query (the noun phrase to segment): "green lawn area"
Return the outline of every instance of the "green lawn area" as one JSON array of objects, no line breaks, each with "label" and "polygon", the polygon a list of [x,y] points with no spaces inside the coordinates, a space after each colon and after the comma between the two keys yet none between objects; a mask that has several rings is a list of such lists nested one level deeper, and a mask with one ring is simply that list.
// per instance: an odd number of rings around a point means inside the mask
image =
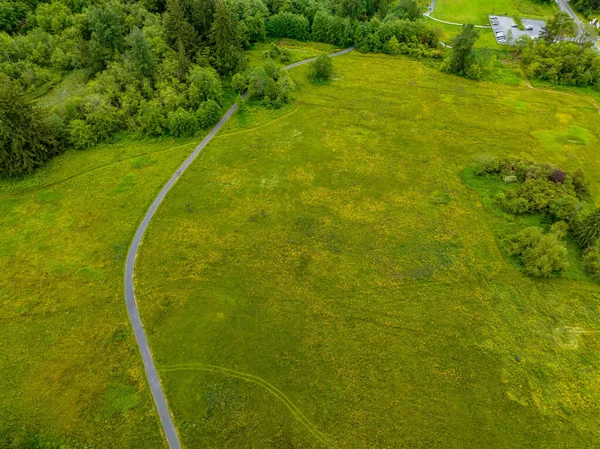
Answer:
[{"label": "green lawn area", "polygon": [[534,0],[437,0],[435,4],[435,8],[432,16],[438,19],[460,23],[472,23],[478,25],[489,25],[488,15],[492,14],[499,15],[505,15],[519,18],[546,19],[552,16],[555,11],[558,11],[558,7],[552,2],[547,4],[538,2]]},{"label": "green lawn area", "polygon": [[[136,275],[138,302],[163,384],[185,447],[314,447],[509,448],[594,447],[600,397],[596,374],[600,368],[600,285],[571,279],[536,280],[526,277],[499,252],[495,235],[507,220],[487,208],[478,193],[464,184],[463,173],[477,154],[507,155],[555,164],[569,171],[584,166],[598,198],[600,167],[597,157],[600,129],[597,110],[577,95],[536,90],[510,83],[474,82],[441,73],[416,60],[354,53],[335,59],[336,77],[330,84],[314,86],[306,82],[306,66],[290,72],[299,85],[296,104],[278,112],[253,112],[237,118],[203,152],[169,194],[152,222],[139,253]],[[569,139],[575,131],[586,139]]]}]

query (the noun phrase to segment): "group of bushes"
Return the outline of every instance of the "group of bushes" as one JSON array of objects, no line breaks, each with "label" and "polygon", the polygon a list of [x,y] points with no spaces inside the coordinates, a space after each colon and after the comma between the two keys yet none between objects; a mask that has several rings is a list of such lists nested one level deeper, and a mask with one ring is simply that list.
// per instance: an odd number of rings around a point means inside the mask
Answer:
[{"label": "group of bushes", "polygon": [[522,263],[524,272],[530,275],[545,277],[563,273],[568,265],[567,259],[566,238],[568,237],[583,250],[582,265],[585,271],[593,278],[600,281],[600,253],[598,246],[600,239],[600,209],[593,208],[590,196],[590,188],[583,169],[577,169],[571,174],[548,164],[543,164],[515,159],[499,159],[487,156],[478,158],[475,168],[475,173],[480,176],[486,175],[495,177],[508,186],[493,197],[493,203],[506,212],[516,215],[538,213],[542,214],[553,222],[547,233],[540,227],[532,226],[503,239],[503,245],[508,255],[518,257]]},{"label": "group of bushes", "polygon": [[549,43],[542,40],[538,42],[529,41],[520,48],[521,63],[527,76],[537,78],[555,84],[575,86],[600,86],[600,57],[594,48],[588,45],[580,45],[571,41],[565,41]]},{"label": "group of bushes", "polygon": [[285,69],[278,67],[271,59],[267,59],[263,66],[250,71],[236,74],[232,79],[232,87],[240,94],[247,91],[249,99],[261,100],[265,106],[277,109],[289,103],[293,100],[293,93],[295,89],[295,85],[288,75]]}]

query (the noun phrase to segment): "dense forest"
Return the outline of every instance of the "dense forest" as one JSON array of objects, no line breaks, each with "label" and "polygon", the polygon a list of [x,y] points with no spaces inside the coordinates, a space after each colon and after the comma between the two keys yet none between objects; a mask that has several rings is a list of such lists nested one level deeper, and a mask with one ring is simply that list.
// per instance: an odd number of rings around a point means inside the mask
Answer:
[{"label": "dense forest", "polygon": [[[213,125],[236,93],[246,91],[269,107],[279,108],[293,98],[294,82],[278,67],[290,57],[275,45],[266,54],[265,67],[249,70],[244,50],[256,43],[282,38],[329,43],[340,48],[355,45],[358,51],[441,58],[448,53],[444,67],[457,74],[477,78],[481,72],[472,51],[477,35],[453,41],[457,49],[449,52],[440,45],[440,32],[422,14],[422,7],[414,0],[235,0],[144,0],[127,2],[115,0],[53,0],[49,2],[27,1],[0,1],[0,174],[11,176],[30,172],[49,158],[68,147],[83,149],[114,138],[124,132],[132,132],[142,136],[192,136]],[[520,47],[529,74],[557,83],[596,86],[600,83],[600,60],[587,43],[564,42],[558,38],[526,43]],[[85,78],[84,87],[70,92],[64,99],[44,108],[34,101],[70,75]]]},{"label": "dense forest", "polygon": [[[224,81],[227,85],[234,74],[242,74],[243,82],[237,79],[237,86],[257,86],[256,96],[263,96],[266,87],[274,108],[288,101],[293,87],[287,75],[271,69],[248,72],[243,51],[254,43],[273,38],[322,41],[342,47],[356,44],[361,51],[384,51],[393,37],[399,52],[416,56],[439,56],[438,36],[423,18],[414,0],[406,0],[391,8],[387,0],[344,0],[340,2],[294,0],[167,0],[144,0],[137,2],[73,0],[54,0],[48,3],[31,0],[24,2],[0,2],[0,105],[2,114],[11,125],[1,132],[0,172],[6,176],[28,172],[64,147],[85,148],[107,140],[123,131],[137,132],[141,135],[190,136],[218,121],[224,105]],[[28,101],[43,93],[74,70],[89,79],[84,91],[72,95],[43,113]],[[25,125],[43,123],[39,127]]]}]

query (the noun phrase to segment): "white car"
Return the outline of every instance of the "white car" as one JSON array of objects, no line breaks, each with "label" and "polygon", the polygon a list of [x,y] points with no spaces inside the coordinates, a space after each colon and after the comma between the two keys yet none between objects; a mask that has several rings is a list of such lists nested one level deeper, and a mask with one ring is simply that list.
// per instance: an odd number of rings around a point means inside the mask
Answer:
[{"label": "white car", "polygon": [[504,33],[502,31],[498,31],[495,33],[497,37],[504,37]]},{"label": "white car", "polygon": [[523,28],[525,28],[525,30],[533,30],[533,26],[529,25],[527,25]]}]

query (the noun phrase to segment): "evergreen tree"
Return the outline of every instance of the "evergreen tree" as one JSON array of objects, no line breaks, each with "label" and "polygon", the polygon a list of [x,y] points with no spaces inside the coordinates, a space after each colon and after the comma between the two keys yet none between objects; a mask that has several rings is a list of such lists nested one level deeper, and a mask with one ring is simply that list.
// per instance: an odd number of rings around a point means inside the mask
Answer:
[{"label": "evergreen tree", "polygon": [[177,61],[175,71],[175,75],[181,82],[185,78],[187,74],[190,67],[191,63],[189,59],[186,54],[185,47],[181,39],[178,39],[177,44]]},{"label": "evergreen tree", "polygon": [[194,53],[196,49],[197,34],[194,28],[186,18],[182,0],[167,0],[167,10],[163,16],[163,22],[168,41],[175,50],[179,51],[179,41],[183,44],[185,51],[188,56]]},{"label": "evergreen tree", "polygon": [[449,60],[447,63],[447,70],[453,73],[462,75],[466,75],[471,67],[476,62],[474,61],[473,46],[479,36],[477,31],[471,23],[463,26],[461,31],[452,41],[452,49]]},{"label": "evergreen tree", "polygon": [[231,75],[236,72],[243,60],[242,50],[239,39],[239,29],[237,20],[234,18],[227,4],[226,0],[217,0],[214,17],[214,21],[211,28],[210,37],[213,46],[214,64],[218,71],[222,75]]},{"label": "evergreen tree", "polygon": [[214,18],[215,2],[214,0],[190,0],[189,11],[190,20],[196,31],[200,40],[203,41],[208,40],[210,29]]},{"label": "evergreen tree", "polygon": [[25,95],[23,91],[17,83],[11,81],[7,78],[0,78],[0,175],[13,176],[31,172],[34,168],[40,165],[51,156],[58,153],[54,130],[45,122],[42,114]]},{"label": "evergreen tree", "polygon": [[341,15],[344,17],[349,17],[352,19],[359,19],[366,11],[366,0],[341,0]]},{"label": "evergreen tree", "polygon": [[575,227],[574,234],[574,239],[583,249],[594,245],[600,237],[600,208],[598,208]]},{"label": "evergreen tree", "polygon": [[144,76],[149,77],[153,75],[156,65],[151,49],[144,35],[140,29],[136,27],[134,27],[127,40],[131,48],[127,55],[127,58],[137,71]]}]

